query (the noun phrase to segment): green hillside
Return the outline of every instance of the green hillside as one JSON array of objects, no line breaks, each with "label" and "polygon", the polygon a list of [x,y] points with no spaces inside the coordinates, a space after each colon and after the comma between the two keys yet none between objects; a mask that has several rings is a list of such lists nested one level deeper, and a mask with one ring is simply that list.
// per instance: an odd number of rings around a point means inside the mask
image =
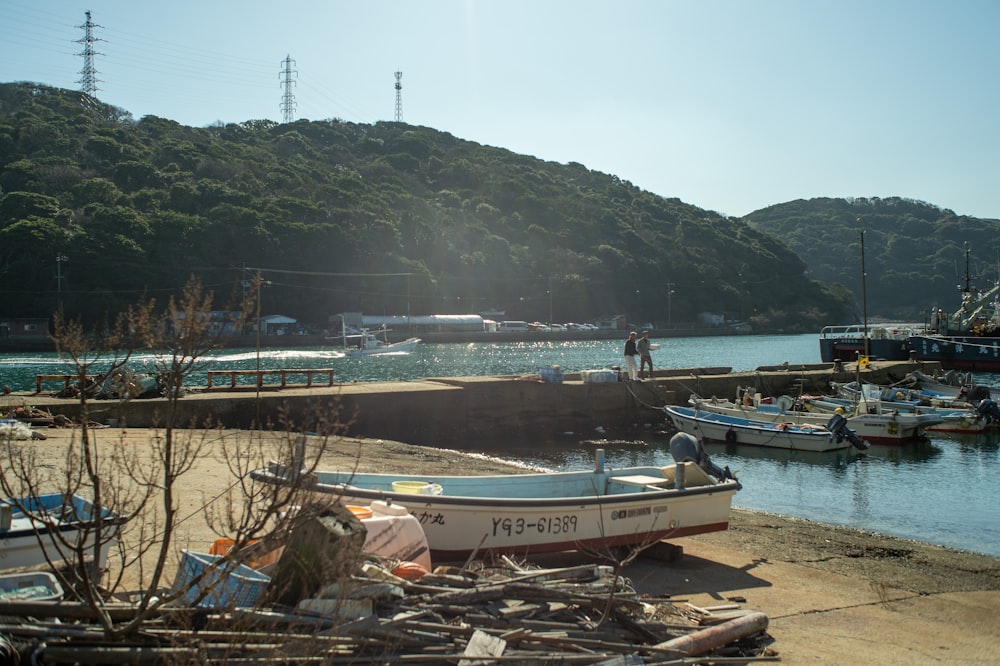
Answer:
[{"label": "green hillside", "polygon": [[751,321],[757,330],[811,331],[847,316],[848,294],[809,279],[826,279],[781,242],[741,219],[729,218],[638,189],[630,183],[575,163],[557,164],[466,141],[437,130],[398,123],[355,124],[332,120],[280,124],[263,120],[193,129],[153,115],[134,120],[128,112],[66,90],[21,83],[0,85],[0,263],[4,271],[2,315],[48,316],[61,302],[67,313],[96,321],[145,295],[162,300],[178,291],[192,273],[217,294],[219,307],[260,269],[269,286],[261,291],[262,309],[317,323],[342,310],[394,314],[466,313],[503,307],[510,319],[582,321],[622,312],[635,322],[689,322],[705,310]]},{"label": "green hillside", "polygon": [[987,289],[997,282],[1000,257],[1000,220],[971,218],[922,202],[899,198],[864,198],[850,199],[817,198],[774,205],[751,213],[742,219],[757,230],[776,235],[808,263],[807,278],[826,284],[840,283],[850,289],[856,298],[854,321],[860,321],[862,310],[861,229],[865,230],[864,241],[865,293],[869,315],[909,321],[923,321],[932,307],[952,311],[958,308],[960,297],[957,288],[965,278],[966,246],[970,249],[969,272],[975,288]]}]

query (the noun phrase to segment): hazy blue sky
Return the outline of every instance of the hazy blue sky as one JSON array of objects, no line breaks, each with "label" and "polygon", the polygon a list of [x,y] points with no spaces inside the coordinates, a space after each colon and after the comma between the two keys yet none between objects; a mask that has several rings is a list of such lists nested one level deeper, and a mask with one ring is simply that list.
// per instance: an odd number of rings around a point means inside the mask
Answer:
[{"label": "hazy blue sky", "polygon": [[281,121],[281,60],[294,59],[296,119],[339,119],[366,124],[395,118],[394,71],[402,70],[402,114],[404,122],[435,128],[465,139],[561,163],[574,161],[630,181],[641,188],[728,215],[741,216],[759,208],[799,198],[898,196],[918,199],[968,215],[1000,219],[1000,36],[1000,0],[423,0],[317,0],[312,2],[95,0],[86,4],[62,0],[0,0],[0,82],[30,81],[79,90],[84,13],[91,9],[95,24],[99,98],[139,117],[152,114],[195,126],[266,118]]}]

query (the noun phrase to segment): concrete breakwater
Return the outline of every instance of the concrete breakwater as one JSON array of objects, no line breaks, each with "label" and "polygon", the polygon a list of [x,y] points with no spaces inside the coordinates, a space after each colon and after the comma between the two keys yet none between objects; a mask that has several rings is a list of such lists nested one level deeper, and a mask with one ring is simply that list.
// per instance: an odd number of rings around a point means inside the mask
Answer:
[{"label": "concrete breakwater", "polygon": [[[514,438],[543,438],[567,432],[585,436],[601,428],[606,437],[624,436],[663,422],[662,406],[687,403],[689,396],[735,398],[738,387],[750,387],[766,396],[829,393],[831,381],[848,382],[859,376],[852,363],[837,371],[830,363],[795,367],[775,366],[734,374],[727,367],[656,371],[654,379],[638,382],[585,383],[578,374],[566,374],[561,383],[545,383],[537,376],[507,376],[430,378],[414,381],[349,383],[330,386],[247,386],[192,389],[177,401],[176,427],[201,427],[211,423],[230,428],[253,428],[255,423],[291,424],[293,428],[313,432],[320,417],[346,424],[348,435],[387,439],[415,444],[445,447]],[[87,413],[91,422],[129,427],[162,427],[169,405],[165,397],[125,401],[89,400]],[[79,401],[36,393],[3,396],[4,405],[28,405],[80,421]],[[912,370],[934,373],[937,364],[910,362],[880,362],[861,370],[862,380],[883,385],[899,382]]]}]

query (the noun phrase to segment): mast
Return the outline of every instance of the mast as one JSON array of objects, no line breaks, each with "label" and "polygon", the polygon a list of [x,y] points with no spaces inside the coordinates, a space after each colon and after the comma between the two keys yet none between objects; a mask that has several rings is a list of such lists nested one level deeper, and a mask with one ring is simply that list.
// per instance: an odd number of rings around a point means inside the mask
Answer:
[{"label": "mast", "polygon": [[867,313],[866,280],[865,261],[864,238],[864,231],[863,228],[860,232],[861,256],[861,277],[862,283],[863,317],[864,345],[864,356],[868,359],[870,349]]}]

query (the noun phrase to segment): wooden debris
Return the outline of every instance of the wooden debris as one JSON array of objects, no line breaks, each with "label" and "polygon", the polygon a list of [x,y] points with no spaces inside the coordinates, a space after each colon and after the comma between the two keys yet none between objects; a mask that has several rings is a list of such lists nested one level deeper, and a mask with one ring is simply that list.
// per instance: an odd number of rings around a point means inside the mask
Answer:
[{"label": "wooden debris", "polygon": [[[309,585],[309,608],[328,609],[329,613],[311,612],[288,603],[259,608],[219,609],[165,607],[147,621],[137,635],[108,637],[85,607],[72,602],[3,603],[2,635],[17,649],[20,663],[165,663],[237,664],[241,663],[348,664],[577,664],[616,666],[680,663],[689,657],[704,656],[717,663],[743,663],[774,658],[765,655],[767,616],[742,610],[732,603],[713,608],[697,608],[660,599],[651,602],[634,592],[630,582],[605,566],[590,565],[555,569],[536,569],[506,561],[492,567],[478,560],[460,570],[441,571],[417,581],[388,582],[382,572],[392,568],[372,561],[340,572],[342,579],[319,586]],[[347,615],[343,612],[352,597],[361,597],[374,611]],[[128,604],[116,604],[115,617],[129,617]],[[385,588],[402,589],[402,594],[375,594]],[[330,526],[321,524],[318,532],[326,534]]]}]

